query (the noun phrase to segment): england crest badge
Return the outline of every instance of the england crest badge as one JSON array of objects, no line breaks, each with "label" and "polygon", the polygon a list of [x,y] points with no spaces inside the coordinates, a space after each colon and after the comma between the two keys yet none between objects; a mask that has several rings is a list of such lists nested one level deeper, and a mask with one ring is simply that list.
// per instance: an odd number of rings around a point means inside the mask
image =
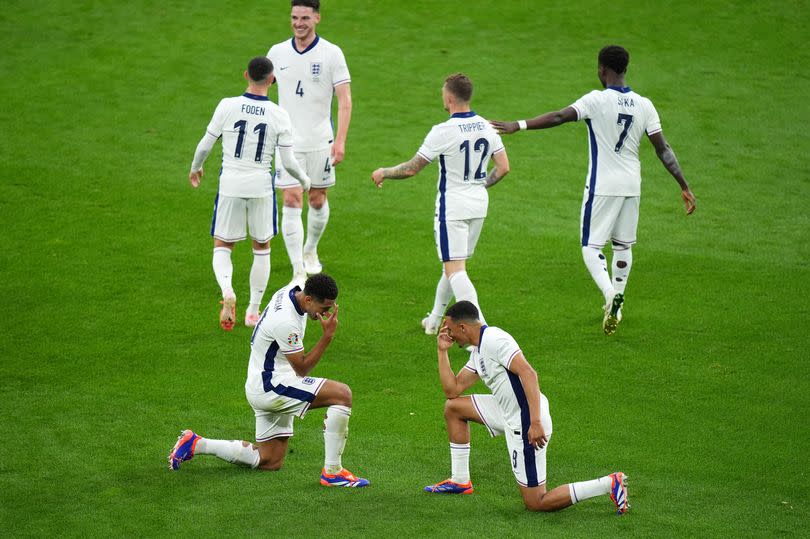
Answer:
[{"label": "england crest badge", "polygon": [[313,80],[318,80],[321,74],[322,66],[321,62],[310,62],[310,70]]}]

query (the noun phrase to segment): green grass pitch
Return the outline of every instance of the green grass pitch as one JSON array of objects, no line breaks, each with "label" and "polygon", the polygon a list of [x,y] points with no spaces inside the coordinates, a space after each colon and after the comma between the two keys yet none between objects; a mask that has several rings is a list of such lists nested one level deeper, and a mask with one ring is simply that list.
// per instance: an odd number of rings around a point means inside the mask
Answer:
[{"label": "green grass pitch", "polygon": [[[757,536],[808,535],[810,470],[808,332],[810,176],[807,163],[808,5],[804,1],[600,2],[325,0],[320,34],[343,47],[352,75],[354,109],[345,159],[330,197],[333,216],[321,245],[322,261],[341,286],[339,333],[315,374],[349,383],[356,402],[344,464],[373,483],[363,491],[326,490],[316,483],[322,460],[321,410],[297,424],[286,466],[280,473],[257,473],[209,457],[196,459],[171,474],[164,461],[180,429],[193,428],[207,437],[252,438],[253,418],[243,394],[250,331],[242,326],[225,335],[216,324],[218,290],[211,269],[210,219],[220,152],[210,155],[202,188],[192,191],[186,178],[193,151],[219,98],[242,93],[244,63],[289,36],[289,2],[28,2],[9,0],[0,9],[0,163],[0,292],[6,311],[0,337],[0,533],[4,536],[428,536]],[[586,129],[581,123],[504,138],[514,171],[491,192],[490,215],[469,270],[490,323],[512,332],[539,373],[556,425],[549,451],[549,486],[592,478],[620,469],[630,474],[631,512],[619,519],[606,498],[590,500],[558,514],[528,514],[522,506],[502,441],[473,426],[471,470],[477,493],[468,497],[428,497],[420,488],[450,474],[433,339],[422,334],[418,321],[430,307],[440,269],[431,238],[436,165],[413,180],[372,188],[370,171],[411,158],[431,126],[445,119],[438,91],[446,74],[464,70],[475,82],[474,110],[491,119],[517,119],[565,106],[597,86],[596,52],[613,41],[630,49],[629,86],[652,99],[699,202],[695,215],[685,218],[677,188],[645,141],[642,152],[644,182],[639,237],[623,322],[614,338],[601,335],[599,294],[581,262],[577,224],[588,153]],[[273,241],[271,291],[292,277],[282,240]],[[236,294],[247,297],[250,249],[241,243],[234,255]],[[310,325],[308,346],[319,336],[319,327]]]}]

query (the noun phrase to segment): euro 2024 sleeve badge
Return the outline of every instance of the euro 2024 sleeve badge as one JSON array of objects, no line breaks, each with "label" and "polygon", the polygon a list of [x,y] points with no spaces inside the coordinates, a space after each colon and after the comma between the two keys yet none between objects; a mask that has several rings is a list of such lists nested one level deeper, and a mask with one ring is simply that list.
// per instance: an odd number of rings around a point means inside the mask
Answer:
[{"label": "euro 2024 sleeve badge", "polygon": [[300,342],[300,336],[296,333],[290,333],[288,337],[288,343],[290,346],[294,346],[299,344]]}]

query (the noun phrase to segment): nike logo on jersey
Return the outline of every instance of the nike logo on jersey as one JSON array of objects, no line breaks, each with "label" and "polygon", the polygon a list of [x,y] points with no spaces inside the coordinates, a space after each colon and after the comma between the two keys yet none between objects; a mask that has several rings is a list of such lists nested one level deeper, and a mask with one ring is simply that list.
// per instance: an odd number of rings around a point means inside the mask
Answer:
[{"label": "nike logo on jersey", "polygon": [[290,66],[286,66],[284,67],[280,67],[279,70],[284,70],[288,68]]}]

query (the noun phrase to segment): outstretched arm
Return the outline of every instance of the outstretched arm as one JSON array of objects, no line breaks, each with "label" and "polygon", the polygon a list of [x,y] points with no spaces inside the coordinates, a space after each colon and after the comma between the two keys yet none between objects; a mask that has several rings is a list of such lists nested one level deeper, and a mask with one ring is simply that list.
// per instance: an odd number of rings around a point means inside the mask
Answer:
[{"label": "outstretched arm", "polygon": [[428,165],[429,161],[417,153],[411,160],[399,164],[393,167],[384,167],[376,169],[372,174],[372,180],[379,189],[385,179],[402,179],[409,178],[415,175]]},{"label": "outstretched arm", "polygon": [[485,187],[489,188],[497,183],[509,173],[510,169],[508,157],[505,149],[492,155],[495,165],[488,175],[485,180]]},{"label": "outstretched arm", "polygon": [[510,134],[520,130],[546,129],[577,120],[577,111],[570,106],[558,111],[549,112],[528,120],[513,121],[509,122],[495,121],[490,122],[497,131],[501,134]]},{"label": "outstretched arm", "polygon": [[678,183],[681,188],[681,195],[684,202],[687,215],[692,214],[696,208],[696,200],[687,183],[682,173],[678,160],[669,144],[667,143],[662,130],[648,136],[654,147],[658,157],[668,171]]}]

